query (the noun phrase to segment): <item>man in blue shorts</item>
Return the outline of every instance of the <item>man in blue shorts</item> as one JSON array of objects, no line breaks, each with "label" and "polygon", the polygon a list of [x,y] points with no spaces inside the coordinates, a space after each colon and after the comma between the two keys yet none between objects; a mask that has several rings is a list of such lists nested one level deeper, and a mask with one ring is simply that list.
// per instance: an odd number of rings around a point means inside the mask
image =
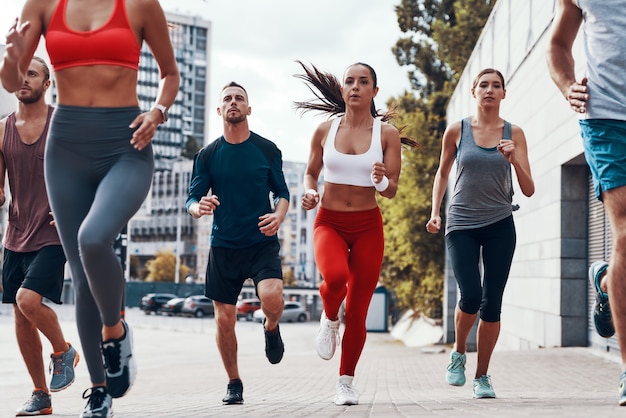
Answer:
[{"label": "man in blue shorts", "polygon": [[[64,267],[66,260],[50,211],[44,179],[43,157],[49,123],[54,109],[45,103],[45,93],[50,85],[50,72],[46,63],[40,57],[34,57],[29,67],[24,85],[15,94],[18,100],[18,110],[0,121],[0,185],[5,186],[5,174],[8,178],[11,197],[8,212],[8,220],[4,241],[2,281],[3,288],[2,302],[13,304],[13,308],[17,342],[34,386],[31,398],[15,412],[17,416],[28,416],[52,414],[50,391],[55,392],[67,388],[74,380],[74,368],[79,359],[77,352],[65,339],[56,314],[52,309],[43,303],[44,297],[60,305],[64,279]],[[53,351],[50,368],[52,375],[49,391],[45,378],[40,332],[50,341]],[[0,206],[5,203],[4,187],[0,187]]]},{"label": "man in blue shorts", "polygon": [[214,300],[217,331],[216,340],[229,380],[223,404],[239,404],[243,402],[243,386],[237,365],[237,342],[235,326],[237,320],[236,303],[244,282],[248,278],[253,279],[264,315],[265,353],[271,364],[279,363],[283,357],[284,347],[278,324],[284,307],[282,269],[277,234],[289,207],[289,192],[282,170],[282,154],[275,144],[249,130],[247,116],[251,113],[246,90],[237,83],[232,82],[223,88],[217,113],[222,117],[224,132],[222,136],[201,150],[196,157],[186,206],[189,214],[196,219],[208,214],[213,216],[210,251],[206,276],[206,296]]},{"label": "man in blue shorts", "polygon": [[[612,237],[612,250],[610,264],[602,260],[594,262],[589,269],[589,278],[596,290],[596,302],[594,308],[594,323],[599,335],[609,338],[616,333],[620,348],[622,361],[622,372],[619,382],[619,405],[626,406],[626,79],[624,75],[626,65],[626,0],[559,0],[559,6],[555,19],[547,57],[550,74],[574,111],[580,114],[580,124],[585,156],[591,172],[597,198],[603,202],[610,221]],[[575,77],[575,66],[572,47],[581,25],[583,29],[583,43],[586,57],[585,76],[578,82]]]}]

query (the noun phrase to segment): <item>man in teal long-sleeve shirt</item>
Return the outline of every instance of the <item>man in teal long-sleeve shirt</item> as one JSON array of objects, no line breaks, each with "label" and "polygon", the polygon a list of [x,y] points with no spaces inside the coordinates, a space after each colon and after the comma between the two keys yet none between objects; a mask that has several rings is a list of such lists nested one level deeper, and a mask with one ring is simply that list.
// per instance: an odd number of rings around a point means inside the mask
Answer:
[{"label": "man in teal long-sleeve shirt", "polygon": [[[277,237],[278,230],[286,215],[289,205],[289,192],[282,170],[282,154],[275,144],[249,130],[247,118],[251,111],[246,90],[233,81],[222,89],[220,104],[216,111],[223,119],[224,134],[201,150],[196,157],[186,205],[188,213],[195,218],[207,215],[214,216],[206,278],[206,296],[214,300],[217,330],[216,341],[229,379],[224,404],[243,404],[243,386],[237,365],[236,303],[245,279],[252,278],[264,313],[265,353],[271,364],[279,363],[283,357],[284,347],[278,324],[284,307],[281,259],[279,255],[280,247]],[[270,192],[274,201],[274,210],[270,198]]]}]

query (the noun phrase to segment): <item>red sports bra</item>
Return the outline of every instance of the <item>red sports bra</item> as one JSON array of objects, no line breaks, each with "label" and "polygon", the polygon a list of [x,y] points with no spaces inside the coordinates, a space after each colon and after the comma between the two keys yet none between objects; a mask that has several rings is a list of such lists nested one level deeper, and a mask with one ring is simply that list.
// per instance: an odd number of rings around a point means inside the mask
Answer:
[{"label": "red sports bra", "polygon": [[52,16],[45,36],[47,50],[53,67],[55,71],[74,67],[96,65],[109,65],[125,67],[138,70],[140,53],[140,46],[131,27],[126,13],[125,0],[116,0],[112,16],[103,26],[95,30],[82,32],[73,30],[67,26],[65,13],[68,0],[60,0]]}]

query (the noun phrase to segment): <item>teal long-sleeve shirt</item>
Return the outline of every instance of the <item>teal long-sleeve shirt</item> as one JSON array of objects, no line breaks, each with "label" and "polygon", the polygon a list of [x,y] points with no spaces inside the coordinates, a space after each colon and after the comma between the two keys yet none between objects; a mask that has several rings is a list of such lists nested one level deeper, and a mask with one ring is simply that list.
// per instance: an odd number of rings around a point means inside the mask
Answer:
[{"label": "teal long-sleeve shirt", "polygon": [[290,197],[282,169],[282,153],[274,143],[252,132],[247,140],[238,144],[228,143],[223,136],[217,139],[198,152],[195,158],[186,206],[188,211],[190,205],[198,201],[210,191],[219,198],[220,205],[215,209],[211,237],[211,245],[216,247],[243,248],[265,241],[276,241],[277,235],[268,237],[261,233],[258,226],[260,216],[272,212],[271,199],[285,198],[288,202]]}]

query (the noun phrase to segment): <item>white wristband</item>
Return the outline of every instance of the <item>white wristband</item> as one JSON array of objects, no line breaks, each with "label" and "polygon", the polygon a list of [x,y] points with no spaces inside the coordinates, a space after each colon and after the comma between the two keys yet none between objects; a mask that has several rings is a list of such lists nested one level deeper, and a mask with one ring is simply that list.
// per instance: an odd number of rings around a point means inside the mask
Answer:
[{"label": "white wristband", "polygon": [[379,183],[375,183],[373,175],[371,175],[371,180],[374,186],[377,191],[382,192],[386,190],[388,188],[389,184],[389,179],[384,175]]}]

